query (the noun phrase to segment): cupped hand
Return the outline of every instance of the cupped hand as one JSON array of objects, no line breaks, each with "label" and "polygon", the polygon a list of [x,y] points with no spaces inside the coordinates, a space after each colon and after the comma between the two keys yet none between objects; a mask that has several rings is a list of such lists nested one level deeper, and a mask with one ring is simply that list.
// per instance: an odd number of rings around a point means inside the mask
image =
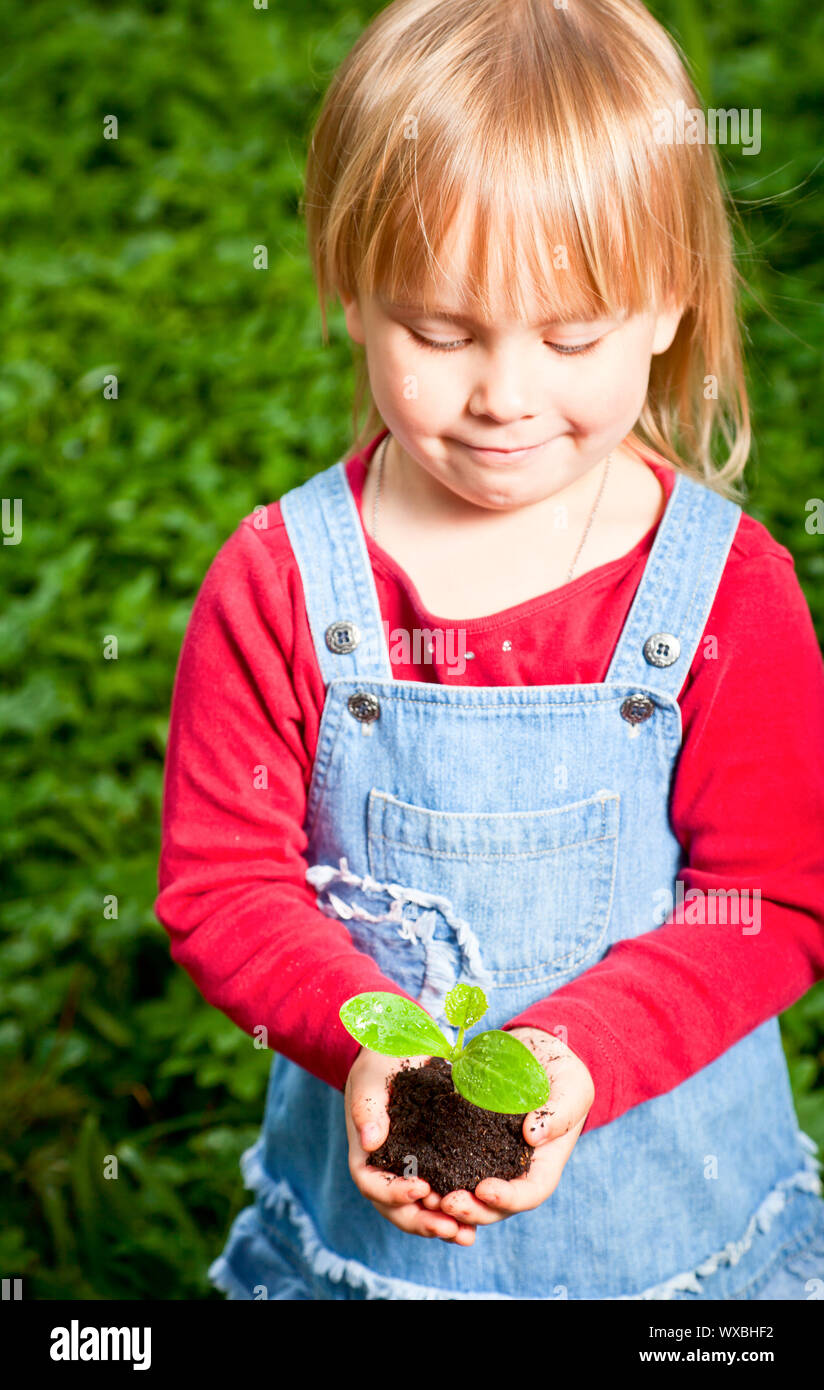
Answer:
[{"label": "cupped hand", "polygon": [[355,1185],[380,1214],[401,1230],[427,1238],[437,1237],[459,1245],[472,1245],[475,1240],[475,1223],[464,1223],[456,1214],[437,1210],[439,1197],[429,1206],[431,1186],[421,1179],[401,1177],[369,1165],[369,1155],[385,1141],[389,1131],[388,1102],[388,1080],[404,1066],[417,1067],[426,1064],[428,1057],[400,1058],[385,1056],[362,1047],[350,1069],[344,1091],[345,1114],[349,1147],[349,1170]]},{"label": "cupped hand", "polygon": [[525,1140],[535,1148],[528,1171],[514,1180],[485,1179],[477,1185],[474,1194],[461,1189],[442,1196],[432,1192],[423,1200],[426,1208],[447,1213],[468,1226],[490,1225],[518,1212],[535,1208],[554,1192],[592,1106],[595,1090],[589,1069],[559,1038],[540,1029],[524,1027],[509,1031],[531,1049],[544,1068],[550,1081],[550,1097],[545,1106],[524,1116],[523,1132]]}]

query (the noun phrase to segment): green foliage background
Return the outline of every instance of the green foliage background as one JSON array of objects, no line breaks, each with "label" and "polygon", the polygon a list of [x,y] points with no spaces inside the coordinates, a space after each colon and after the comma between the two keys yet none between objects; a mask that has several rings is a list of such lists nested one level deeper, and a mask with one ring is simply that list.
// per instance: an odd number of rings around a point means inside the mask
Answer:
[{"label": "green foliage background", "polygon": [[[347,451],[353,381],[350,347],[338,308],[324,349],[298,206],[307,132],[332,72],[379,5],[345,0],[274,0],[267,11],[236,0],[148,0],[131,5],[1,2],[5,49],[0,64],[1,492],[23,501],[23,543],[3,550],[0,723],[6,795],[0,815],[0,850],[4,864],[0,1039],[0,1271],[23,1278],[26,1298],[221,1298],[205,1278],[233,1216],[248,1201],[236,1163],[260,1124],[270,1056],[205,1001],[169,958],[166,934],[154,918],[162,772],[172,681],[191,604],[209,562],[241,517]],[[707,9],[687,0],[663,0],[652,7],[685,47],[706,106],[762,108],[762,152],[757,158],[721,151],[751,239],[740,263],[754,290],[745,304],[755,436],[748,507],[790,550],[822,638],[824,541],[805,530],[805,501],[821,493],[820,307],[822,300],[820,98],[824,68],[824,17],[799,0],[767,0]],[[824,985],[818,985],[781,1019],[801,1125],[824,1146]],[[253,270],[251,247],[269,246],[269,271]],[[102,400],[105,372],[119,376],[119,400]],[[119,1181],[101,1177],[104,1154],[119,1159]],[[119,660],[101,659],[106,635],[119,637]],[[102,139],[103,117],[119,118],[118,140]],[[104,898],[118,899],[117,919],[104,917]]]}]

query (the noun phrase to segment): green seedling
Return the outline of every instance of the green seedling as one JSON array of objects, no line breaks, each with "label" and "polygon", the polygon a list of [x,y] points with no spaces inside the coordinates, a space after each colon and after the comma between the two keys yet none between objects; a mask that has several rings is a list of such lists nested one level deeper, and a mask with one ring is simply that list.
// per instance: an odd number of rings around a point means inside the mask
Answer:
[{"label": "green seedling", "polygon": [[482,989],[459,983],[445,996],[444,1011],[450,1024],[459,1030],[456,1043],[452,1045],[431,1017],[414,1002],[389,992],[364,993],[349,998],[338,1012],[345,1029],[366,1048],[391,1057],[437,1056],[451,1061],[453,1086],[469,1102],[488,1111],[507,1114],[527,1113],[543,1105],[550,1095],[547,1074],[528,1047],[510,1033],[496,1029],[478,1034],[463,1047],[464,1032],[479,1022],[489,1007]]}]

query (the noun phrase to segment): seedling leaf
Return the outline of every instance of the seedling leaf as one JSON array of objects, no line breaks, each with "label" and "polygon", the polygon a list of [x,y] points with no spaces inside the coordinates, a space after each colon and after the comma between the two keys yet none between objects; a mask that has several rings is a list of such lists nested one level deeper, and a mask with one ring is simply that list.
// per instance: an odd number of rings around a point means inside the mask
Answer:
[{"label": "seedling leaf", "polygon": [[444,1003],[444,1011],[447,1019],[452,1026],[464,1030],[470,1028],[482,1018],[488,1009],[488,1002],[482,988],[459,983],[447,993]]},{"label": "seedling leaf", "polygon": [[452,1051],[451,1045],[429,1015],[415,1003],[391,992],[371,992],[353,996],[344,1003],[339,1012],[340,1019],[347,1031],[363,1045],[386,1056],[435,1056],[449,1059]]},{"label": "seedling leaf", "polygon": [[512,1034],[502,1030],[490,1030],[473,1038],[452,1064],[453,1086],[471,1103],[490,1111],[509,1114],[528,1113],[544,1104],[549,1096],[549,1081],[543,1068],[529,1048]]}]

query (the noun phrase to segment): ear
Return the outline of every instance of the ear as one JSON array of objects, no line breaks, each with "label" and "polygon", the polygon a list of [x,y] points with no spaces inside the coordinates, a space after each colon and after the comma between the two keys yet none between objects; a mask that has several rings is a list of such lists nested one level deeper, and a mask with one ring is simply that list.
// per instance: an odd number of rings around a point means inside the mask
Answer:
[{"label": "ear", "polygon": [[357,296],[348,293],[340,290],[339,296],[343,305],[347,330],[351,338],[358,344],[365,345],[365,333],[360,305]]},{"label": "ear", "polygon": [[664,352],[671,346],[684,311],[684,306],[669,299],[660,309],[655,318],[652,350],[652,355],[657,355]]}]

